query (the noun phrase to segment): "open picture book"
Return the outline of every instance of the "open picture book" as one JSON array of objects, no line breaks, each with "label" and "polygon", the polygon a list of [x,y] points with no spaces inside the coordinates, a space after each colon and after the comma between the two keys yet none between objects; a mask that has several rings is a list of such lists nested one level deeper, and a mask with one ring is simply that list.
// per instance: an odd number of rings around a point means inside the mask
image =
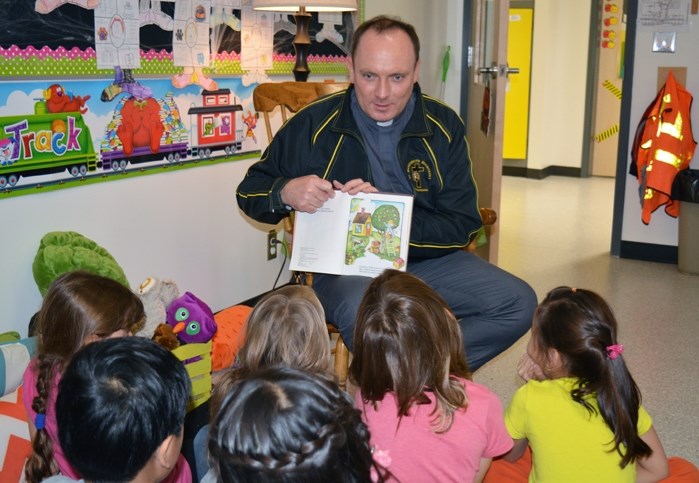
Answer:
[{"label": "open picture book", "polygon": [[353,195],[336,191],[334,198],[330,199],[315,213],[296,212],[290,270],[345,275],[378,276],[385,268],[406,269],[413,201],[412,195],[381,193],[360,193]]}]

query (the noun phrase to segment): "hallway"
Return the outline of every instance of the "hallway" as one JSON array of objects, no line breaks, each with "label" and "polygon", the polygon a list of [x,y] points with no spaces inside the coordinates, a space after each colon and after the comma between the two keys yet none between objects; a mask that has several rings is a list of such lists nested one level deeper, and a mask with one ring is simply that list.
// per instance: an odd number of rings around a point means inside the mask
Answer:
[{"label": "hallway", "polygon": [[[502,203],[499,215],[500,237],[499,266],[530,282],[541,300],[550,289],[562,285],[588,288],[597,292],[609,301],[620,324],[620,341],[625,347],[624,357],[643,395],[643,403],[651,415],[667,455],[682,456],[699,466],[699,416],[694,408],[699,389],[699,365],[697,361],[699,338],[699,276],[680,273],[675,265],[615,258],[609,255],[614,184],[613,178],[578,178],[551,176],[541,180],[504,176],[502,187]],[[474,376],[475,380],[492,388],[506,405],[521,382],[516,374],[516,364],[526,347],[527,335],[509,350],[479,370]]]}]

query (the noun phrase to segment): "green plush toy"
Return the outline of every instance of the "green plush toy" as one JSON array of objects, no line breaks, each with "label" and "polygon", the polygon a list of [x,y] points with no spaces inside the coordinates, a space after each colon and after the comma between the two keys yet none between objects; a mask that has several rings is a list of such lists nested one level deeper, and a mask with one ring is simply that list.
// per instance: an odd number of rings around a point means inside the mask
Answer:
[{"label": "green plush toy", "polygon": [[51,284],[58,276],[66,272],[77,270],[82,270],[113,279],[130,288],[126,275],[114,258],[108,251],[93,241],[76,232],[68,231],[47,232],[42,238],[32,268],[34,279],[43,298]]}]

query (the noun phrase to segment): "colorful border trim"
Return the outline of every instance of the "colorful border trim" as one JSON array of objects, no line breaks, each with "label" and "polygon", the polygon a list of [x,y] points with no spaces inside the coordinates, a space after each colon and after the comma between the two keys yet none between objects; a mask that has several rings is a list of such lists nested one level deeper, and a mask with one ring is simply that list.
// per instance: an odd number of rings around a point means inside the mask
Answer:
[{"label": "colorful border trim", "polygon": [[[112,77],[114,72],[104,69],[97,69],[95,51],[91,47],[84,51],[76,48],[69,50],[62,48],[54,50],[47,47],[37,49],[32,46],[22,49],[14,45],[6,49],[0,46],[0,78],[88,77]],[[141,68],[133,70],[138,76],[149,75],[172,75],[180,72],[181,68],[174,65],[172,52],[150,50],[141,52]],[[223,52],[215,55],[213,68],[204,69],[204,72],[214,77],[220,75],[241,75],[247,72],[240,68],[240,54],[233,52]],[[309,56],[309,64],[311,71],[317,74],[348,74],[347,59],[343,56],[316,56]],[[273,69],[265,71],[270,75],[290,74],[295,61],[294,56],[289,54],[274,54]]]}]

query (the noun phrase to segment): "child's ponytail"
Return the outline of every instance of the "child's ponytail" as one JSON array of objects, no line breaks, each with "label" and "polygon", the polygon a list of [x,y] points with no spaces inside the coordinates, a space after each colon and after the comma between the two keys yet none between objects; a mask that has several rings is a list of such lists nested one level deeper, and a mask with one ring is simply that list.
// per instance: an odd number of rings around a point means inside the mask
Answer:
[{"label": "child's ponytail", "polygon": [[614,435],[614,450],[622,457],[620,464],[622,468],[638,459],[650,455],[653,451],[639,436],[637,427],[641,400],[641,394],[622,357],[623,347],[616,342],[617,323],[611,309],[602,297],[592,291],[567,287],[558,287],[550,292],[535,312],[533,336],[536,345],[544,352],[548,349],[554,349],[563,356],[566,374],[579,380],[577,387],[570,392],[573,400],[587,408],[591,413],[596,411],[589,399],[595,398],[601,416]]},{"label": "child's ponytail", "polygon": [[[605,350],[605,355],[607,370],[599,384],[596,394],[598,404],[601,415],[614,434],[615,449],[623,459],[620,464],[623,469],[628,463],[633,463],[639,458],[650,456],[652,452],[651,448],[639,437],[637,428],[639,407],[641,403],[641,394],[623,359],[617,355],[611,357],[607,346]],[[626,447],[626,452],[621,452],[622,445]]]},{"label": "child's ponytail", "polygon": [[56,370],[54,361],[50,358],[43,355],[38,355],[35,367],[38,375],[36,384],[37,396],[33,399],[32,408],[36,414],[35,426],[36,433],[32,441],[32,453],[27,461],[25,468],[25,476],[28,483],[39,482],[57,472],[53,458],[53,445],[45,426],[46,411],[50,397],[50,387]]}]

